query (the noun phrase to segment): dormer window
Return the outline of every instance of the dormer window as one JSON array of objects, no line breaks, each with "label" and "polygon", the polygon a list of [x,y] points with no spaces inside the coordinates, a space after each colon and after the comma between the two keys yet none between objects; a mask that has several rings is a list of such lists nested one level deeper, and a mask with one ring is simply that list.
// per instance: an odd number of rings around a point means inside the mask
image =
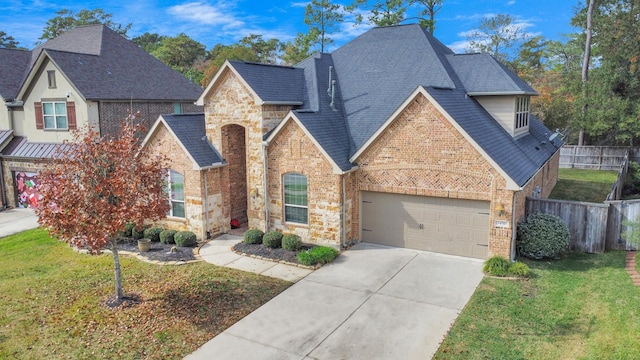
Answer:
[{"label": "dormer window", "polygon": [[517,97],[516,100],[515,124],[515,129],[516,131],[521,129],[528,128],[529,124],[529,97]]}]

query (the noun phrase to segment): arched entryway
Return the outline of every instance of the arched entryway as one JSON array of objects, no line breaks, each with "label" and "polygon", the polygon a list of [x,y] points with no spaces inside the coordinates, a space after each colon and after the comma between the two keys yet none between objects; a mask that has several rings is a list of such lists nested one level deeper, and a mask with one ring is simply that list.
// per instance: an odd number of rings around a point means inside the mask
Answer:
[{"label": "arched entryway", "polygon": [[225,213],[229,220],[233,219],[237,219],[242,225],[246,225],[248,221],[247,214],[247,201],[246,146],[246,129],[242,126],[233,124],[222,127],[222,155],[228,164],[223,170],[222,192],[224,201]]}]

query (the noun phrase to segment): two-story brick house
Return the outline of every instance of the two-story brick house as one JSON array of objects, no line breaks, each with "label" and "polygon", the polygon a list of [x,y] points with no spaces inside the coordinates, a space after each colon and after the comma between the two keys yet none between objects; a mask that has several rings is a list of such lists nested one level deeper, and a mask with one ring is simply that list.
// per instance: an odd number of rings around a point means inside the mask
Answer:
[{"label": "two-story brick house", "polygon": [[89,126],[103,134],[114,134],[128,114],[137,114],[139,121],[145,122],[148,130],[159,114],[201,111],[201,107],[194,105],[202,89],[125,38],[103,25],[87,25],[72,29],[30,51],[9,49],[0,49],[0,161],[1,206],[29,206],[28,197],[36,202],[37,198],[32,194],[42,160],[51,157],[60,143],[72,139],[70,130]]},{"label": "two-story brick house", "polygon": [[[297,233],[307,242],[328,244],[344,248],[353,242],[362,241],[481,258],[492,255],[513,256],[516,224],[524,215],[525,196],[547,196],[556,183],[560,140],[529,112],[529,99],[538,93],[488,54],[455,54],[417,24],[372,29],[332,53],[318,54],[293,67],[227,61],[196,102],[204,107],[204,114],[177,115],[159,119],[145,139],[143,151],[171,153],[172,203],[175,212],[164,221],[166,226],[194,230],[201,236],[227,232],[231,218],[247,223],[250,228]],[[184,128],[180,117],[189,118],[189,131]]]}]

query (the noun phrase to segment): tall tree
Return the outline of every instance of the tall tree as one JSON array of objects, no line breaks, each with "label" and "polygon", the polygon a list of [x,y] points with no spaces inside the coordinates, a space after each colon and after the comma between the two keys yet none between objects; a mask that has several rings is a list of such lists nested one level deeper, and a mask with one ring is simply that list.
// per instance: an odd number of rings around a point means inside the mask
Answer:
[{"label": "tall tree", "polygon": [[417,4],[422,8],[419,13],[420,21],[420,25],[428,31],[433,34],[435,31],[435,26],[436,22],[435,19],[435,15],[441,10],[442,6],[443,0],[413,0],[412,3]]},{"label": "tall tree", "polygon": [[45,41],[56,37],[64,32],[81,25],[99,24],[103,24],[127,38],[127,33],[133,24],[130,23],[124,26],[112,21],[112,14],[104,12],[102,9],[98,8],[92,10],[83,9],[76,14],[71,10],[65,9],[55,12],[57,16],[48,20],[41,36],[39,39]]},{"label": "tall tree", "polygon": [[333,40],[328,36],[338,30],[338,26],[342,23],[344,16],[341,5],[335,4],[328,0],[313,0],[305,7],[305,12],[304,23],[309,26],[309,30],[308,35],[313,45],[319,44],[320,48],[320,52],[324,52],[326,46],[333,43]]},{"label": "tall tree", "polygon": [[302,33],[298,33],[293,41],[287,42],[282,45],[283,51],[282,60],[285,64],[292,65],[296,64],[311,56],[311,48],[313,45],[313,39],[317,36],[311,33],[307,34]]},{"label": "tall tree", "polygon": [[99,254],[105,247],[112,251],[114,262],[115,284],[115,296],[112,302],[117,305],[125,299],[122,286],[121,270],[117,245],[118,232],[124,229],[126,223],[132,221],[139,225],[148,220],[157,220],[165,217],[169,207],[165,190],[166,186],[166,173],[163,166],[166,160],[159,156],[149,156],[143,160],[139,155],[140,145],[136,133],[141,130],[140,126],[124,124],[120,133],[113,137],[100,137],[98,133],[87,129],[84,133],[77,132],[74,141],[65,143],[55,159],[50,162],[40,174],[41,183],[39,191],[43,197],[36,211],[41,225],[49,231],[51,235],[76,247],[87,248],[91,254]]},{"label": "tall tree", "polygon": [[243,61],[258,62],[258,55],[249,47],[238,44],[226,45],[216,44],[212,50],[211,49],[208,56],[210,60],[205,71],[202,79],[200,83],[203,87],[206,87],[226,60],[236,60]]},{"label": "tall tree", "polygon": [[162,45],[162,41],[167,38],[165,36],[154,33],[145,32],[145,33],[139,36],[132,38],[132,41],[143,49],[148,53],[152,53],[158,49]]},{"label": "tall tree", "polygon": [[3,48],[14,49],[18,48],[19,43],[11,36],[10,36],[5,32],[0,30],[0,48]]},{"label": "tall tree", "polygon": [[400,0],[354,0],[348,8],[350,11],[355,13],[356,23],[357,24],[363,23],[364,17],[361,12],[356,12],[356,10],[364,11],[368,14],[367,19],[368,22],[377,26],[389,26],[398,25],[405,20],[406,13],[408,8],[412,3],[412,1]]},{"label": "tall tree", "polygon": [[194,63],[200,58],[204,57],[206,53],[205,46],[183,33],[182,33],[174,37],[166,37],[161,40],[159,46],[151,53],[157,58],[181,73],[186,74],[192,69]]},{"label": "tall tree", "polygon": [[239,44],[250,49],[255,55],[256,53],[257,61],[262,63],[275,64],[278,62],[278,52],[281,47],[281,42],[277,39],[264,40],[262,35],[250,34],[240,40]]},{"label": "tall tree", "polygon": [[478,28],[466,36],[469,43],[469,50],[474,51],[487,52],[503,62],[508,62],[512,56],[511,50],[519,46],[526,37],[523,26],[517,23],[516,19],[513,15],[507,14],[498,14],[493,16],[485,17],[481,20]]}]

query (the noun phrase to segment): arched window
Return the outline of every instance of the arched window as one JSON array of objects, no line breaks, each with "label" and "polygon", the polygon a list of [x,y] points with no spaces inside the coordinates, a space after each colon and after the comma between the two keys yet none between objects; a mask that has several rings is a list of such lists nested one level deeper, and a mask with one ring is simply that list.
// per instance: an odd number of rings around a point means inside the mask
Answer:
[{"label": "arched window", "polygon": [[185,218],[184,183],[184,176],[180,173],[173,170],[169,170],[168,175],[168,180],[167,191],[169,199],[170,204],[170,208],[167,214],[169,216]]},{"label": "arched window", "polygon": [[285,222],[291,222],[303,224],[308,224],[307,177],[301,174],[295,173],[286,173],[283,178],[284,210],[284,218]]}]

